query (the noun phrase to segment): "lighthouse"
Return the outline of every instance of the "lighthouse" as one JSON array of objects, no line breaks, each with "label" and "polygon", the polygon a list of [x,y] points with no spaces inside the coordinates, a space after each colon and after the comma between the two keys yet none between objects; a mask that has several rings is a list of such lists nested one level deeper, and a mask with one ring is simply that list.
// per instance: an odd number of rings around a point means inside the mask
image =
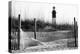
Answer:
[{"label": "lighthouse", "polygon": [[55,7],[53,7],[52,14],[52,24],[56,24],[56,12]]}]

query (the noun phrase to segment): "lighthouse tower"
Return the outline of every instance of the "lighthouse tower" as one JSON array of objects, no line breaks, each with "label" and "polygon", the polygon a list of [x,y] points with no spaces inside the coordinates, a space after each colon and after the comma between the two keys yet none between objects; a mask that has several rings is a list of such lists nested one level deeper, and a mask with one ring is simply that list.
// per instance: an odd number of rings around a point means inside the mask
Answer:
[{"label": "lighthouse tower", "polygon": [[55,7],[53,7],[52,14],[52,24],[56,24],[56,12]]}]

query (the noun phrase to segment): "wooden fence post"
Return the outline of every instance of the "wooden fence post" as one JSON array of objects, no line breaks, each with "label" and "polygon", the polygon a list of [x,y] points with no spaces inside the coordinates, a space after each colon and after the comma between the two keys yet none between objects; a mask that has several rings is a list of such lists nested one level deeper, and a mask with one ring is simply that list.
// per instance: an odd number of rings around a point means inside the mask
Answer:
[{"label": "wooden fence post", "polygon": [[20,13],[18,16],[18,49],[20,49]]},{"label": "wooden fence post", "polygon": [[34,18],[34,37],[36,40],[36,18]]},{"label": "wooden fence post", "polygon": [[77,47],[77,30],[78,32],[77,27],[77,23],[75,19],[75,16],[74,19],[74,33],[75,43],[75,47]]}]

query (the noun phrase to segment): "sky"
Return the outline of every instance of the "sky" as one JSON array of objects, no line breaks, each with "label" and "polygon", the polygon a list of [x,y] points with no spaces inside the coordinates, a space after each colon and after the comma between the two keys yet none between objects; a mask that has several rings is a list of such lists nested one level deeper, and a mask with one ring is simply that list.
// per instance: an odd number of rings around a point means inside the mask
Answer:
[{"label": "sky", "polygon": [[23,20],[28,19],[32,19],[36,18],[38,21],[38,19],[43,20],[46,22],[48,22],[52,23],[52,12],[53,8],[52,8],[54,5],[57,13],[56,14],[56,23],[59,24],[65,24],[66,23],[73,24],[74,21],[73,20],[75,16],[77,19],[78,14],[77,16],[77,9],[76,5],[67,4],[63,4],[49,3],[41,3],[37,2],[39,3],[35,2],[28,2],[20,1],[22,2],[17,1],[19,2],[12,2],[12,8],[11,6],[12,10],[12,18],[13,16],[17,18],[18,18],[19,13],[21,16],[22,21]]}]

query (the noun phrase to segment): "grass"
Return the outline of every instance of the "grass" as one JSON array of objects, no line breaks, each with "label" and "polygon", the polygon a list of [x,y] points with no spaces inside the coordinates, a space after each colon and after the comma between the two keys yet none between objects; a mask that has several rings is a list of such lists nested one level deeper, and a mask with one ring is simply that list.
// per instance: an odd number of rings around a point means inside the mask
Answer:
[{"label": "grass", "polygon": [[[47,42],[57,40],[61,39],[70,38],[74,37],[73,32],[69,31],[62,32],[60,31],[56,31],[54,32],[36,32],[36,39],[43,42]],[[29,37],[30,38],[34,38],[34,32],[23,32],[22,36],[20,37],[24,39],[25,39]]]}]

